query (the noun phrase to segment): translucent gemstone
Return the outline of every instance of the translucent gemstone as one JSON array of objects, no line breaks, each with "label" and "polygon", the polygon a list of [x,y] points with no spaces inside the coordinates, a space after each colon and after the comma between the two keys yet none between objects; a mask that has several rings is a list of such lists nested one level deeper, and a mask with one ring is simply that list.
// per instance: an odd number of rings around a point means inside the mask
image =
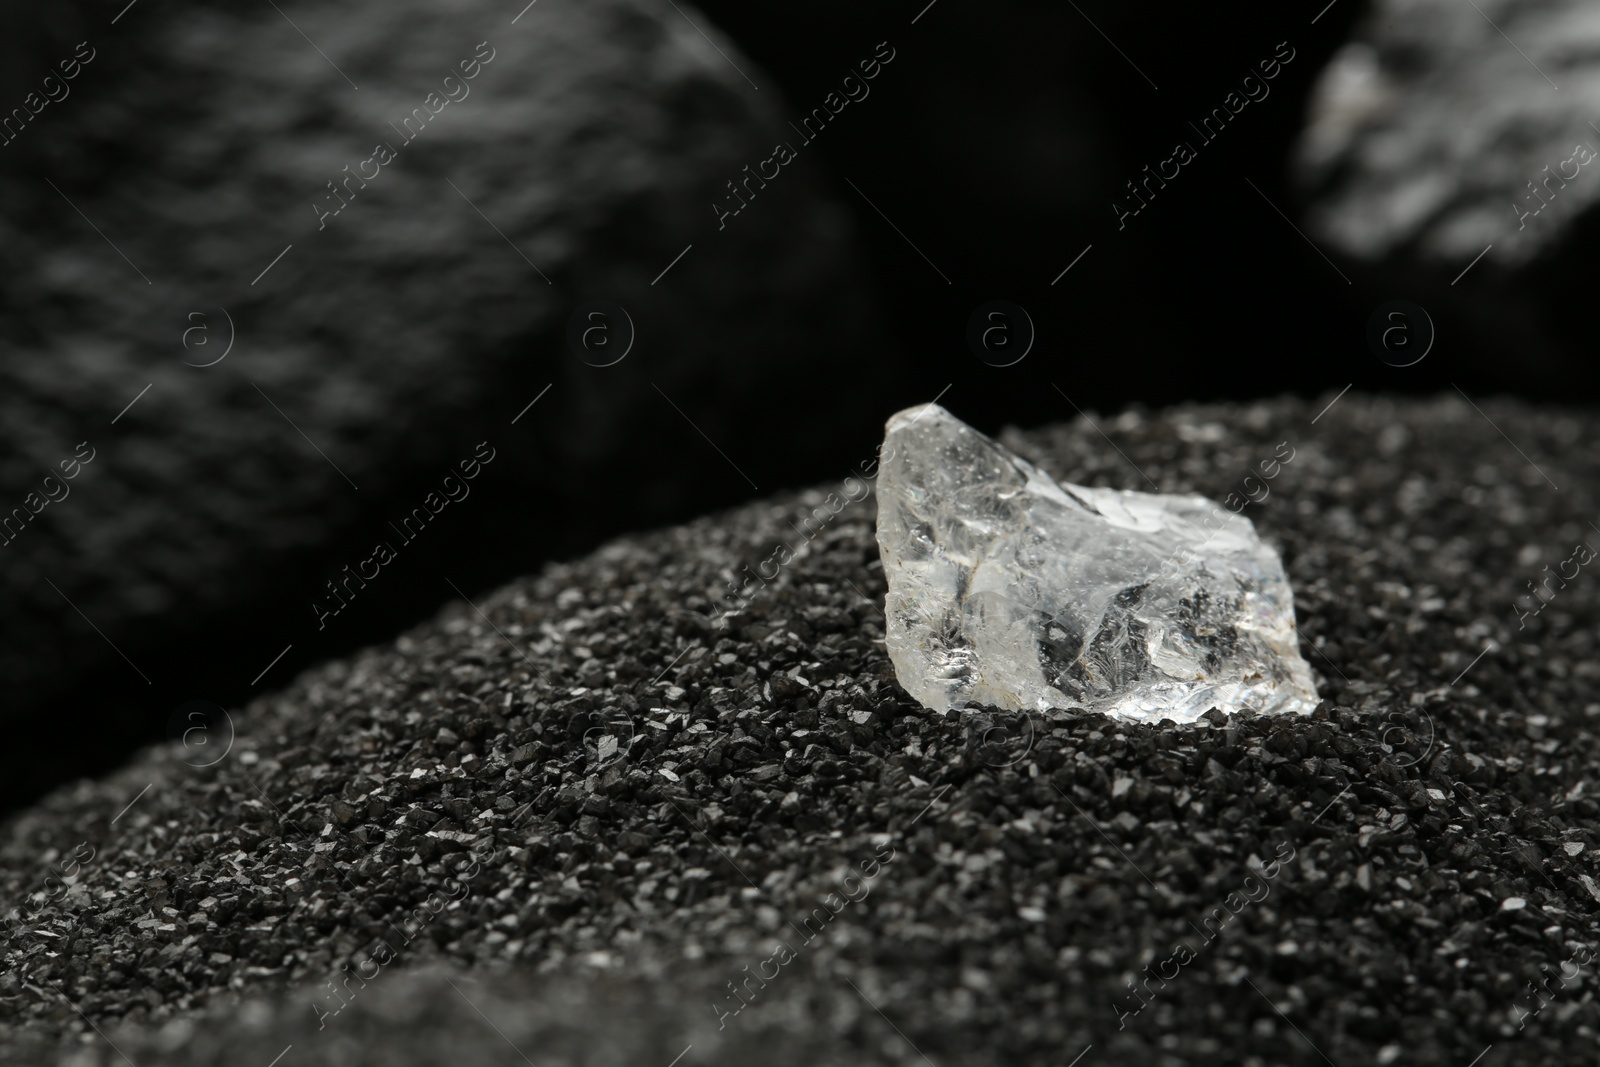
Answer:
[{"label": "translucent gemstone", "polygon": [[888,421],[878,481],[877,535],[887,583],[886,642],[899,682],[918,702],[937,711],[977,704],[1018,711],[1077,707],[1140,721],[1192,721],[1211,710],[1308,714],[1319,702],[1309,667],[1298,651],[1292,592],[1277,553],[1259,539],[1250,520],[1198,495],[1141,493],[1060,483],[934,404],[902,411]]}]

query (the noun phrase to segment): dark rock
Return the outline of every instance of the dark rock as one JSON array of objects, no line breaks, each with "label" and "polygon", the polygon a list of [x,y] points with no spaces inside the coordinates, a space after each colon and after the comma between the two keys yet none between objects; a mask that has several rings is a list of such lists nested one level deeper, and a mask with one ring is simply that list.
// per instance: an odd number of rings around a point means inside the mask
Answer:
[{"label": "dark rock", "polygon": [[1583,281],[1594,272],[1594,237],[1600,227],[1600,134],[1593,128],[1595,97],[1584,88],[1597,63],[1585,44],[1589,8],[1580,2],[1455,4],[1445,0],[1374,0],[1355,35],[1327,64],[1312,97],[1295,161],[1309,235],[1365,286],[1423,305],[1435,323],[1461,322],[1454,333],[1470,360],[1493,359],[1504,374],[1503,351],[1515,345],[1517,378],[1559,377],[1563,394],[1592,390],[1599,378],[1590,359]]},{"label": "dark rock", "polygon": [[[810,437],[819,417],[857,419],[888,359],[852,249],[848,217],[800,171],[720,233],[709,204],[785,130],[775,89],[756,94],[733,65],[754,69],[691,11],[627,0],[513,12],[492,3],[233,6],[144,0],[111,25],[100,4],[29,16],[29,60],[89,38],[69,96],[44,108],[0,154],[0,262],[9,281],[0,309],[3,516],[12,516],[0,607],[0,681],[5,691],[0,808],[155,737],[173,709],[192,697],[236,704],[286,647],[262,685],[426,615],[459,591],[469,594],[624,526],[648,525],[710,506],[796,477],[801,453],[768,442]],[[568,318],[594,298],[625,306],[639,342],[615,367],[589,366],[567,346]],[[782,378],[781,399],[752,420],[747,405]],[[812,440],[843,462],[858,442]],[[361,167],[382,141],[396,158]],[[338,215],[329,186],[349,181]],[[380,541],[398,558],[377,563]]]},{"label": "dark rock", "polygon": [[[1518,269],[1554,251],[1580,215],[1600,201],[1600,179],[1577,162],[1546,189],[1538,185],[1583,141],[1600,152],[1600,138],[1586,124],[1594,116],[1581,90],[1589,60],[1578,57],[1564,28],[1579,20],[1587,8],[1577,3],[1456,5],[1445,0],[1376,0],[1353,41],[1338,51],[1320,77],[1299,149],[1299,163],[1309,183],[1326,188],[1308,216],[1315,233],[1350,255],[1376,262],[1402,252],[1413,262],[1460,269],[1492,243],[1496,248],[1483,266]],[[1556,87],[1562,80],[1581,88],[1563,94]]]},{"label": "dark rock", "polygon": [[331,808],[334,819],[341,827],[347,826],[354,821],[358,813],[354,807],[342,800],[335,800]]}]

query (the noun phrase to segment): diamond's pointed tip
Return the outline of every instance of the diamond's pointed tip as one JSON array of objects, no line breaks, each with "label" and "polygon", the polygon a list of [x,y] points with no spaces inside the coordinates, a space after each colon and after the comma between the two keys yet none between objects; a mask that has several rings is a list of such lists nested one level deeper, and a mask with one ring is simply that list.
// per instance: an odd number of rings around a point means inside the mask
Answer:
[{"label": "diamond's pointed tip", "polygon": [[924,403],[903,409],[890,417],[886,422],[885,431],[887,435],[915,424],[929,425],[945,420],[959,421],[944,408],[936,403]]}]

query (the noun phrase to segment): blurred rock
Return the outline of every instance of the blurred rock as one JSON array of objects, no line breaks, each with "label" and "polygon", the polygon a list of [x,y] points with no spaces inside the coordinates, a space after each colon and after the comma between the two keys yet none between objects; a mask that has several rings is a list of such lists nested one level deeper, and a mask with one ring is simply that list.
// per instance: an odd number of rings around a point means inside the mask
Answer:
[{"label": "blurred rock", "polygon": [[[0,808],[66,774],[90,770],[151,733],[184,698],[236,699],[286,645],[278,672],[388,633],[455,595],[445,577],[466,593],[619,528],[661,522],[785,480],[859,444],[812,432],[866,402],[888,357],[857,267],[848,217],[801,173],[789,174],[719,233],[710,204],[787,134],[775,85],[756,92],[740,72],[760,73],[702,17],[635,0],[513,10],[486,2],[231,7],[146,0],[118,14],[86,5],[38,16],[10,5],[13,104],[33,112],[0,151],[0,266],[9,282],[0,302],[1,515],[13,515],[0,591],[0,725],[12,732],[0,768]],[[566,340],[574,310],[597,298],[624,306],[638,334],[628,357],[610,368],[588,365]],[[391,525],[431,501],[483,441],[494,460],[412,548]],[[322,629],[313,603],[387,538],[401,557]]]},{"label": "blurred rock", "polygon": [[1415,261],[1458,270],[1493,242],[1493,262],[1503,269],[1525,265],[1554,251],[1577,217],[1600,199],[1600,178],[1581,160],[1561,169],[1579,143],[1595,150],[1600,138],[1589,122],[1600,109],[1600,65],[1584,58],[1580,47],[1600,44],[1600,23],[1589,6],[1572,2],[1455,4],[1437,0],[1379,0],[1357,38],[1337,53],[1318,81],[1297,162],[1303,177],[1320,195],[1309,217],[1317,233],[1348,254],[1370,260],[1403,253]]},{"label": "blurred rock", "polygon": [[1307,230],[1330,254],[1354,259],[1357,273],[1419,300],[1425,294],[1490,337],[1490,347],[1514,344],[1531,369],[1569,367],[1575,326],[1570,309],[1574,268],[1591,262],[1588,237],[1600,197],[1600,132],[1592,123],[1600,111],[1600,22],[1590,6],[1566,0],[1533,4],[1486,0],[1477,5],[1431,0],[1376,0],[1358,32],[1325,67],[1313,94],[1294,163],[1298,180],[1308,199]]}]

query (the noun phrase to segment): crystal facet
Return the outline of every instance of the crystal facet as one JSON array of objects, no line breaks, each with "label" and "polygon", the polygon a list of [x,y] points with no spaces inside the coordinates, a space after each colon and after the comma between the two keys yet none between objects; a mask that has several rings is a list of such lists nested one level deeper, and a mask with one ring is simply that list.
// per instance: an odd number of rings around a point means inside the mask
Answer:
[{"label": "crystal facet", "polygon": [[1258,538],[1251,521],[1197,495],[1141,493],[1060,483],[934,404],[902,411],[888,421],[879,474],[877,535],[887,583],[886,642],[899,682],[913,697],[932,710],[947,710],[973,703],[1020,711],[1075,707],[1142,721],[1193,721],[1209,710],[1308,713],[1319,703],[1309,667],[1298,651],[1292,592],[1277,553]]}]

